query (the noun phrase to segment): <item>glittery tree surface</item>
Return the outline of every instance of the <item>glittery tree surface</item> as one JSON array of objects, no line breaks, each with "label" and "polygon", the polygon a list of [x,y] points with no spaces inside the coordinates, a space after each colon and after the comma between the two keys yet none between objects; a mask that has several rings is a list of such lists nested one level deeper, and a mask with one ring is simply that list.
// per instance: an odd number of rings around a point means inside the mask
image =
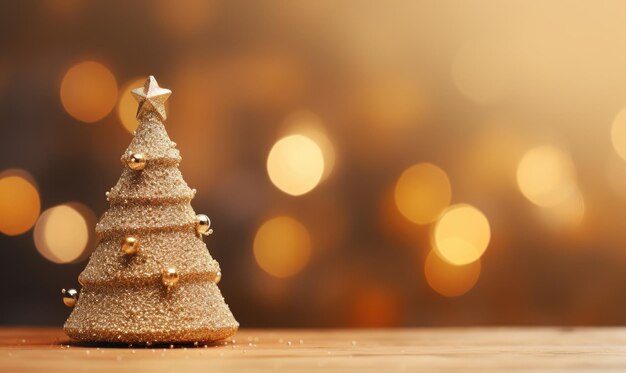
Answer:
[{"label": "glittery tree surface", "polygon": [[[123,171],[118,183],[107,194],[110,207],[95,227],[99,241],[86,267],[79,277],[82,288],[75,306],[63,328],[70,337],[83,341],[137,343],[182,343],[219,340],[234,334],[238,326],[217,285],[221,275],[219,265],[210,255],[198,225],[198,218],[190,204],[196,191],[189,188],[178,169],[181,158],[175,143],[170,140],[163,123],[166,116],[163,105],[171,91],[160,88],[151,76],[144,87],[134,91],[139,102],[138,119],[140,124],[130,145],[122,157]],[[125,252],[122,247],[129,237],[137,243],[136,252]],[[143,161],[140,169],[132,163],[135,155],[140,155]]]}]

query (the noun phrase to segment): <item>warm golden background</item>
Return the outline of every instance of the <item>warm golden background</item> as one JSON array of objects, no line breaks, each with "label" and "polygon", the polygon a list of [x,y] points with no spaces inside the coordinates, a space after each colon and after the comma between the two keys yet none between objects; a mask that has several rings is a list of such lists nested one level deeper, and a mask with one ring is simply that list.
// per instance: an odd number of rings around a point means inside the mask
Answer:
[{"label": "warm golden background", "polygon": [[93,246],[94,220],[108,208],[104,195],[120,176],[120,156],[130,141],[136,105],[128,93],[152,73],[172,94],[166,126],[183,155],[182,172],[189,185],[199,190],[192,204],[197,212],[210,215],[216,233],[207,240],[212,254],[221,264],[224,277],[219,286],[243,326],[360,326],[534,324],[626,324],[626,230],[623,216],[626,206],[626,6],[624,1],[159,1],[107,1],[51,0],[0,2],[0,264],[0,324],[61,324],[69,311],[62,305],[59,288],[73,286]]}]

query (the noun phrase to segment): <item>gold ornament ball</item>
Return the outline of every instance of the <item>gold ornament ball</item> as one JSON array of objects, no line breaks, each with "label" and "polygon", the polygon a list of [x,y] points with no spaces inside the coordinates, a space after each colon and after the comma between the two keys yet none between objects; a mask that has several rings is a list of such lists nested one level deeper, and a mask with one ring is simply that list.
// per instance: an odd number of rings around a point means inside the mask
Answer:
[{"label": "gold ornament ball", "polygon": [[73,308],[75,305],[77,301],[78,297],[78,291],[75,289],[62,289],[63,301],[64,304],[68,307]]},{"label": "gold ornament ball", "polygon": [[174,268],[168,268],[162,272],[162,281],[165,286],[170,287],[176,285],[179,280],[179,275],[176,269]]},{"label": "gold ornament ball", "polygon": [[214,283],[217,284],[219,283],[222,277],[222,275],[221,271],[218,271],[215,276]]},{"label": "gold ornament ball", "polygon": [[198,214],[196,217],[196,230],[198,234],[204,235],[208,235],[212,233],[212,231],[210,228],[211,222],[208,216],[203,214]]},{"label": "gold ornament ball", "polygon": [[144,169],[146,165],[146,159],[143,153],[132,153],[129,158],[127,162],[128,167],[132,169],[132,170],[139,171]]},{"label": "gold ornament ball", "polygon": [[130,236],[126,236],[123,240],[121,246],[121,250],[124,254],[129,255],[133,255],[138,253],[139,249],[139,241],[137,238]]}]

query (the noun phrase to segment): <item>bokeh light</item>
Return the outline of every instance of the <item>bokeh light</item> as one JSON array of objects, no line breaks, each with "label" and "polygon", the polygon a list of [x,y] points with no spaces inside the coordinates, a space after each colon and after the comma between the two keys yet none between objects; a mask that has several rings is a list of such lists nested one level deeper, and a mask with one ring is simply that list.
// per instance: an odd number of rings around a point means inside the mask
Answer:
[{"label": "bokeh light", "polygon": [[136,115],[138,105],[136,99],[132,96],[131,91],[136,88],[142,87],[145,81],[145,78],[137,78],[139,79],[134,79],[125,85],[119,97],[119,100],[117,108],[117,114],[122,124],[127,131],[131,133],[135,131],[139,124]]},{"label": "bokeh light", "polygon": [[624,160],[626,160],[626,107],[617,114],[612,124],[611,131],[611,140],[614,148],[618,155]]},{"label": "bokeh light", "polygon": [[318,144],[310,138],[306,136],[297,134],[284,137],[275,143],[268,156],[267,163],[267,169],[270,179],[274,185],[285,193],[296,196],[302,195],[310,191],[316,187],[321,180],[324,170],[324,156]]},{"label": "bokeh light", "polygon": [[60,89],[60,96],[62,104],[68,114],[81,121],[90,123],[98,121],[108,115],[114,107],[117,99],[117,83],[115,77],[108,68],[97,62],[93,61],[87,61],[76,64],[69,69],[63,78]]},{"label": "bokeh light", "polygon": [[309,260],[311,253],[311,239],[308,231],[300,222],[290,217],[284,216],[280,216],[271,219],[262,224],[255,236],[253,246],[254,256],[258,265],[266,272],[271,275],[280,278],[284,278],[292,276],[299,272],[305,267]]},{"label": "bokeh light", "polygon": [[480,259],[463,266],[452,265],[438,256],[435,250],[431,250],[426,258],[424,266],[424,275],[430,287],[439,294],[449,297],[454,297],[462,295],[466,293],[474,287],[480,277],[481,267]]},{"label": "bokeh light", "polygon": [[491,236],[491,231],[489,222],[485,215],[475,207],[468,204],[458,204],[451,206],[444,211],[434,227],[432,240],[437,253],[441,258],[454,265],[465,265],[477,260],[483,255],[489,244]]},{"label": "bokeh light", "polygon": [[554,206],[562,203],[572,196],[575,191],[576,186],[575,181],[576,180],[575,169],[573,163],[567,154],[557,147],[549,145],[544,145],[533,148],[527,151],[521,159],[517,168],[517,180],[520,190],[525,197],[535,204],[543,207]]},{"label": "bokeh light", "polygon": [[447,174],[441,169],[435,165],[428,163],[420,163],[412,166],[406,169],[401,175],[396,184],[394,196],[396,205],[401,214],[411,221],[417,224],[426,224],[434,221],[449,204],[451,199],[451,187]]},{"label": "bokeh light", "polygon": [[94,216],[86,216],[84,211],[89,211],[89,215],[93,214],[84,206],[76,204],[63,204],[51,208],[43,212],[35,225],[34,236],[35,245],[40,254],[50,261],[56,263],[70,263],[82,257],[91,239],[91,233],[93,229],[90,223]]},{"label": "bokeh light", "polygon": [[0,174],[0,232],[7,235],[19,235],[29,230],[35,223],[40,212],[40,197],[36,187],[32,181],[32,176],[23,170],[15,169],[11,169],[5,171]]},{"label": "bokeh light", "polygon": [[290,114],[285,121],[285,135],[300,134],[310,138],[320,147],[324,157],[324,170],[322,176],[322,181],[326,179],[332,172],[335,166],[336,156],[334,145],[329,138],[324,125],[319,117],[309,111],[301,110]]}]

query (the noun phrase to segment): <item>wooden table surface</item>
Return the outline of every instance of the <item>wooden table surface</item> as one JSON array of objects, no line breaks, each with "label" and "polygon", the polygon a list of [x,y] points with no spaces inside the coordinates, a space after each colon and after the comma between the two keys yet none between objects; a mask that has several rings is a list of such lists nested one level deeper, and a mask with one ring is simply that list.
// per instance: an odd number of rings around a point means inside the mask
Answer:
[{"label": "wooden table surface", "polygon": [[196,372],[269,371],[303,372],[323,370],[332,371],[378,372],[399,371],[475,372],[494,371],[594,371],[599,370],[626,371],[626,328],[452,328],[364,330],[335,330],[243,329],[233,339],[215,346],[183,347],[164,346],[147,348],[73,345],[59,328],[0,328],[0,372],[114,372]]}]

